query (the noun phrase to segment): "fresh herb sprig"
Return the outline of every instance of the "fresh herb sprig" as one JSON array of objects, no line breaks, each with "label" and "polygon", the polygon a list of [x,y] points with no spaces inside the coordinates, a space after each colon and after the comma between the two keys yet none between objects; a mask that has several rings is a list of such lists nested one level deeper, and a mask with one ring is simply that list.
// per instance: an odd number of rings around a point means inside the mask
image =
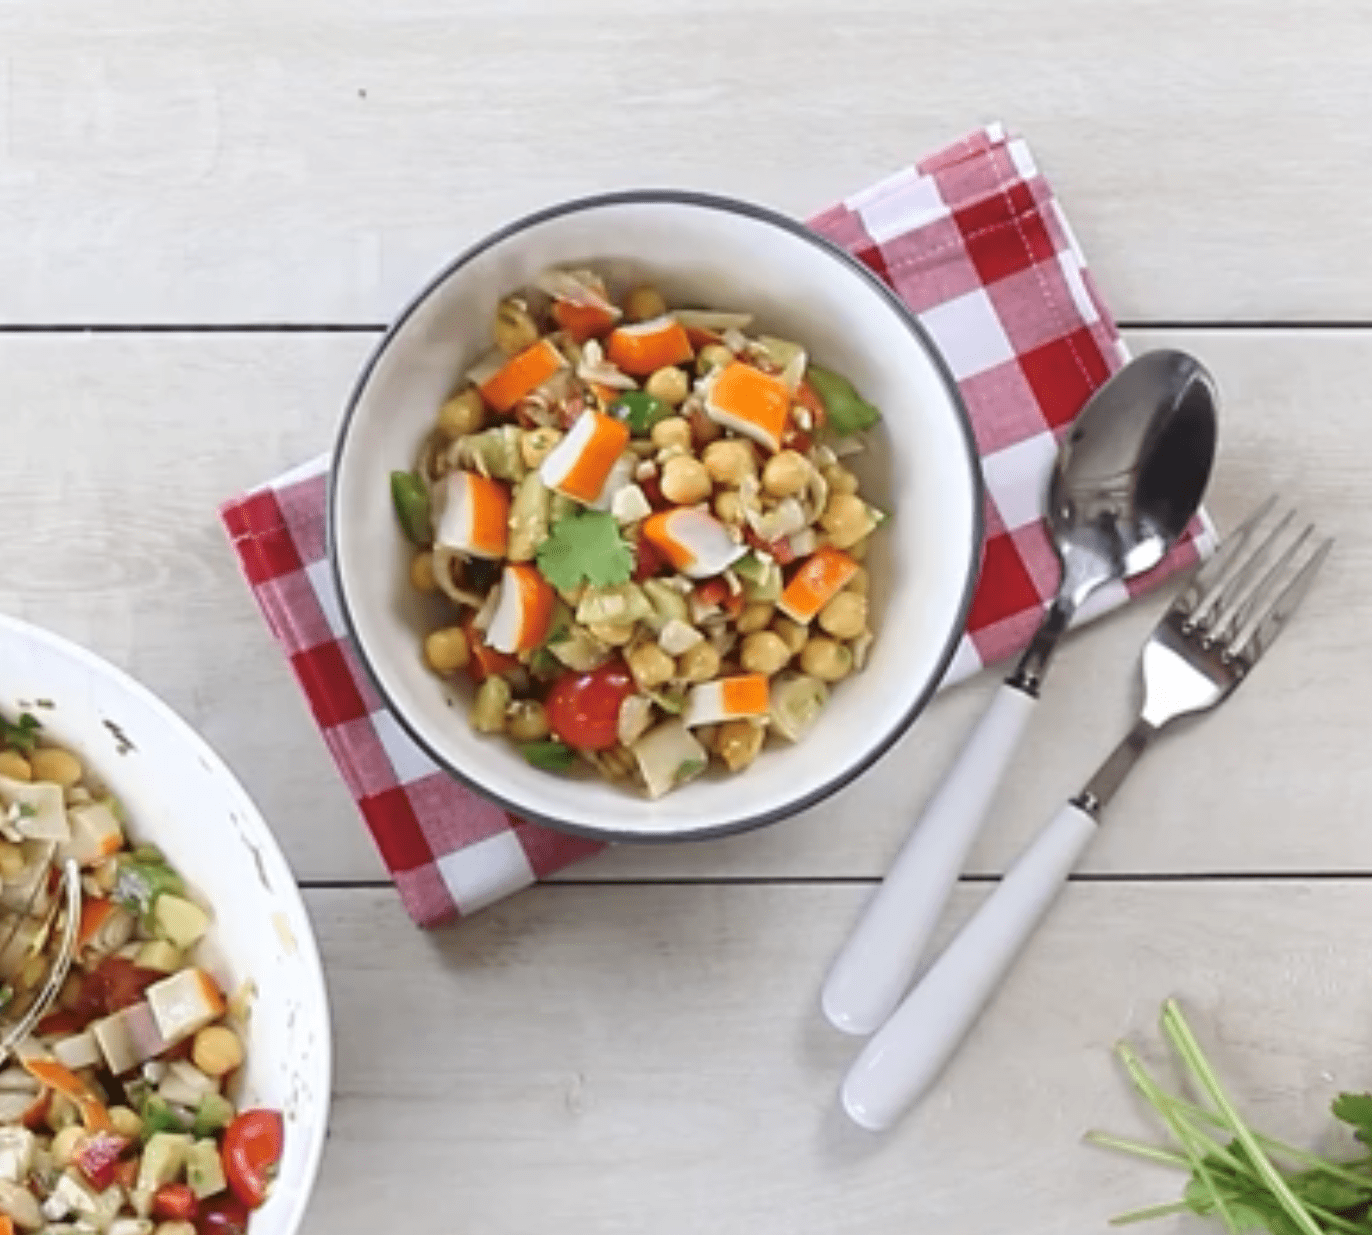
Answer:
[{"label": "fresh herb sprig", "polygon": [[[1099,1132],[1087,1133],[1087,1142],[1192,1173],[1181,1200],[1121,1214],[1111,1224],[1124,1225],[1186,1212],[1217,1217],[1230,1233],[1266,1231],[1273,1235],[1372,1235],[1372,1159],[1331,1160],[1255,1131],[1242,1118],[1220,1082],[1175,1000],[1163,1004],[1162,1031],[1208,1106],[1165,1091],[1152,1077],[1131,1045],[1122,1042],[1115,1051],[1138,1091],[1159,1115],[1177,1143],[1178,1150],[1168,1150]],[[1358,1141],[1372,1146],[1372,1095],[1344,1093],[1331,1104],[1334,1117],[1353,1128]]]},{"label": "fresh herb sprig", "polygon": [[29,712],[23,712],[13,724],[0,715],[0,742],[12,749],[29,755],[36,747],[41,726],[37,718]]}]

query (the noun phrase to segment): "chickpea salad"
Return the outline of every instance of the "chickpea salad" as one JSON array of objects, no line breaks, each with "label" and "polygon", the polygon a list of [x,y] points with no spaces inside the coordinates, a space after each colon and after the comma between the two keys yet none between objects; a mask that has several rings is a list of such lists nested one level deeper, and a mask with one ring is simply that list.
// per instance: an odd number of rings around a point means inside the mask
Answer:
[{"label": "chickpea salad", "polygon": [[813,364],[802,344],[753,332],[750,314],[668,306],[658,289],[640,285],[618,301],[596,271],[551,270],[495,307],[492,350],[467,373],[465,384],[441,405],[413,470],[392,472],[391,493],[400,525],[416,549],[408,573],[416,590],[446,598],[447,616],[423,641],[425,663],[444,679],[465,673],[476,685],[469,721],[481,733],[506,735],[536,767],[558,772],[589,765],[608,778],[658,797],[716,765],[735,773],[751,765],[768,739],[799,742],[815,723],[834,685],[864,665],[872,641],[865,560],[872,535],[884,519],[844,463],[881,417],[845,377]]},{"label": "chickpea salad", "polygon": [[[245,1058],[240,1025],[246,1018],[247,989],[227,1000],[200,955],[211,920],[159,849],[130,840],[122,808],[71,752],[46,742],[37,717],[25,712],[14,723],[0,716],[0,1029],[10,1038],[34,1015],[36,1025],[0,1061],[0,1235],[28,1232],[56,1235],[242,1235],[267,1193],[283,1149],[283,1116],[276,1110],[237,1110],[229,1092]],[[80,869],[81,898],[71,965],[59,987],[61,945],[70,927],[61,871],[71,861]]]}]

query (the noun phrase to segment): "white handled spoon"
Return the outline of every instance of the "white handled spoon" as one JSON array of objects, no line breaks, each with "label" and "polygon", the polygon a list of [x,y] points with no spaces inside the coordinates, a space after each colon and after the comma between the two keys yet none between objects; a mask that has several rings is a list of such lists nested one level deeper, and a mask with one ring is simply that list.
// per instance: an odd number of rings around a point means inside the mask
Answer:
[{"label": "white handled spoon", "polygon": [[1046,516],[1062,571],[1058,592],[1034,637],[933,797],[831,968],[821,995],[825,1017],[837,1028],[856,1035],[874,1032],[896,1008],[915,976],[945,904],[1031,714],[1056,643],[1086,599],[1105,583],[1138,574],[1158,564],[1197,510],[1211,470],[1217,434],[1217,394],[1213,380],[1197,359],[1176,350],[1158,350],[1138,356],[1094,392],[1062,443],[1050,480]]}]

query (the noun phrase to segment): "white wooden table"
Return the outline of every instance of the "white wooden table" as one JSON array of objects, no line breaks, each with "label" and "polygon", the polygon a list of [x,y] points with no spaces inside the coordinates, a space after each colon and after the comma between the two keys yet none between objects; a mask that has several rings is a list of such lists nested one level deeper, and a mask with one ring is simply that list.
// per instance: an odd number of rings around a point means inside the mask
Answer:
[{"label": "white wooden table", "polygon": [[[1153,1044],[1159,1001],[1180,994],[1251,1112],[1296,1137],[1315,1134],[1338,1087],[1371,1087],[1372,826],[1368,731],[1372,413],[1372,248],[1367,239],[1370,20],[1356,4],[1189,6],[981,3],[557,0],[303,0],[226,5],[205,0],[12,0],[0,6],[0,457],[6,528],[0,607],[77,639],[138,675],[210,738],[257,797],[307,890],[335,998],[337,1062],[333,1131],[308,1231],[741,1233],[1093,1231],[1118,1209],[1175,1196],[1177,1179],[1081,1146],[1084,1129],[1145,1127],[1108,1054],[1120,1034]],[[833,1093],[854,1046],[822,1025],[815,992],[830,955],[994,683],[989,675],[938,700],[881,766],[840,797],[782,826],[708,846],[617,850],[454,929],[425,936],[410,925],[241,582],[214,515],[218,501],[325,448],[354,373],[388,317],[431,270],[493,224],[567,194],[642,183],[706,187],[805,214],[976,124],[1000,118],[1026,135],[1061,195],[1132,345],[1181,344],[1210,363],[1227,397],[1212,507],[1223,528],[1274,485],[1318,517],[1340,542],[1297,626],[1232,705],[1156,751],[1122,793],[1088,862],[934,1096],[894,1134],[876,1140],[845,1125]],[[957,905],[965,913],[1051,809],[1091,770],[1131,712],[1135,650],[1163,603],[1156,597],[1071,639]]]}]

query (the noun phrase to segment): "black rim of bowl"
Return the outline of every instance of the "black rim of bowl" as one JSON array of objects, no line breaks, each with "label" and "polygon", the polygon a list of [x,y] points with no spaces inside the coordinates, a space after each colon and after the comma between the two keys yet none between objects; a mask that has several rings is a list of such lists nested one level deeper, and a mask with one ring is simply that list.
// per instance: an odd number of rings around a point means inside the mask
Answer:
[{"label": "black rim of bowl", "polygon": [[[746,832],[796,815],[835,794],[867,771],[904,735],[935,693],[952,660],[964,630],[978,578],[984,530],[982,474],[971,423],[955,379],[927,331],[900,298],[863,263],[802,224],[765,207],[737,199],[695,191],[646,189],[613,192],[570,199],[527,215],[488,235],[447,264],[413,297],[388,328],[361,370],[345,409],[331,455],[328,482],[326,533],[330,569],[346,631],[367,675],[384,704],[407,734],[436,764],[473,791],[519,817],[570,834],[604,842],[666,842],[709,839]],[[849,269],[876,291],[920,343],[939,374],[962,427],[974,507],[966,581],[957,616],[930,679],[898,721],[859,758],[810,793],[781,805],[713,826],[685,831],[645,832],[598,829],[534,811],[499,794],[456,765],[417,731],[386,689],[357,630],[342,577],[337,549],[338,491],[335,479],[354,416],[377,366],[412,315],[450,277],[477,256],[521,232],[561,216],[604,207],[634,204],[681,205],[721,211],[768,223],[798,237]]]}]

